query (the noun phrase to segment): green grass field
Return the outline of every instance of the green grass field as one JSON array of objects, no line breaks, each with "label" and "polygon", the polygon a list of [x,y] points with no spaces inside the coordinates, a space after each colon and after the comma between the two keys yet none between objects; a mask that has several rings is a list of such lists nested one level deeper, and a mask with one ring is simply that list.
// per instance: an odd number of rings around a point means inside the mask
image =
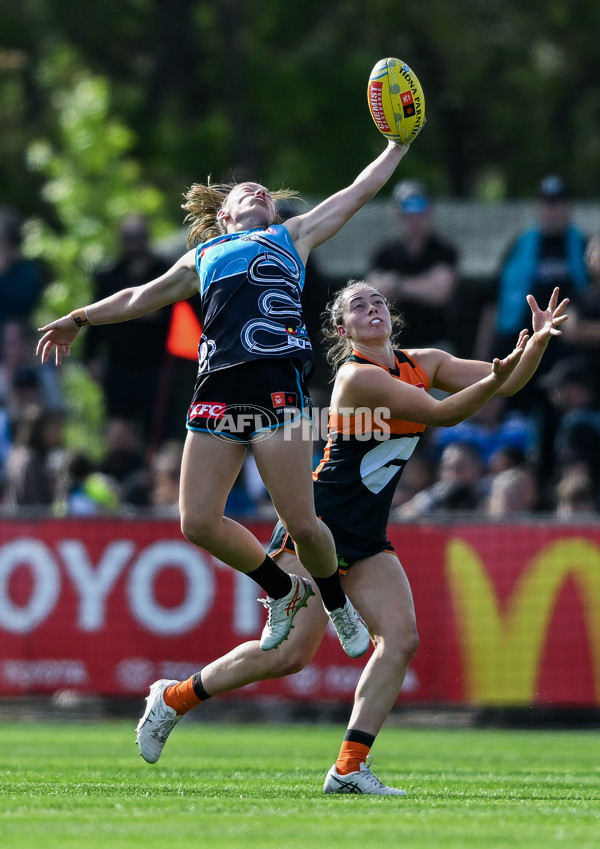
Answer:
[{"label": "green grass field", "polygon": [[600,844],[600,733],[578,732],[390,728],[383,731],[373,751],[374,772],[385,781],[409,790],[408,798],[323,795],[322,781],[337,752],[344,729],[329,725],[217,725],[188,720],[176,728],[158,765],[146,765],[136,752],[132,722],[119,721],[91,723],[0,723],[0,846],[4,849],[60,849],[108,847],[112,849],[169,849],[177,845],[205,847],[334,849],[354,845],[365,849],[454,847],[530,849],[554,847],[596,849]]}]

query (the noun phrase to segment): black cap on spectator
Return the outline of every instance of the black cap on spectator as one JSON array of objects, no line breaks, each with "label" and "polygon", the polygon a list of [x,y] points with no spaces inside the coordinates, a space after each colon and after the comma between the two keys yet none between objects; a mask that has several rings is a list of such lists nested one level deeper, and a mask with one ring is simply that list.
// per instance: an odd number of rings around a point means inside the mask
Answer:
[{"label": "black cap on spectator", "polygon": [[594,387],[592,372],[587,362],[580,358],[574,357],[560,360],[554,364],[550,370],[540,378],[539,384],[542,388],[550,390],[563,384],[569,383],[587,387],[592,391]]}]

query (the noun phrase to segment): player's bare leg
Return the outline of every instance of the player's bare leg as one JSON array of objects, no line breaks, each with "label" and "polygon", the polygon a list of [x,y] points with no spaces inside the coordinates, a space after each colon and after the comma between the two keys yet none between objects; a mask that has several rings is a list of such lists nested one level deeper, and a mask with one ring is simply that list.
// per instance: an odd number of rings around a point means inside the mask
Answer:
[{"label": "player's bare leg", "polygon": [[[253,682],[281,677],[298,672],[312,660],[321,642],[328,623],[328,618],[318,594],[298,616],[288,639],[274,651],[266,652],[260,650],[258,641],[248,641],[236,647],[228,653],[206,665],[201,671],[202,683],[208,694],[212,696],[237,689]],[[283,553],[277,557],[278,564],[287,571],[305,577],[309,576],[294,555]]]},{"label": "player's bare leg", "polygon": [[186,438],[182,461],[180,489],[180,508],[182,532],[192,542],[241,572],[248,572],[258,567],[264,559],[264,550],[257,538],[245,527],[224,515],[227,498],[241,470],[247,451],[246,445],[227,440],[222,440],[211,434],[189,431]]},{"label": "player's bare leg", "polygon": [[337,560],[332,536],[328,528],[315,514],[312,475],[312,463],[313,453],[312,430],[308,433],[301,427],[287,427],[278,430],[267,440],[257,442],[253,447],[256,463],[279,517],[294,541],[299,560],[313,576],[322,596],[323,602],[345,652],[352,657],[358,657],[367,651],[370,645],[368,630],[350,600],[344,594],[337,570]]},{"label": "player's bare leg", "polygon": [[312,475],[313,445],[301,428],[286,427],[279,428],[270,438],[253,443],[252,448],[257,467],[279,517],[294,540],[299,559],[311,575],[319,578],[333,575],[337,570],[337,562],[333,540],[330,531],[315,513]]},{"label": "player's bare leg", "polygon": [[342,579],[345,590],[354,601],[356,606],[369,628],[374,651],[364,669],[357,686],[349,727],[355,727],[374,735],[378,733],[397,699],[410,661],[418,647],[418,637],[413,599],[409,583],[403,568],[394,554],[383,552],[373,557],[357,562]]},{"label": "player's bare leg", "polygon": [[185,444],[182,466],[180,505],[182,531],[189,540],[238,570],[250,576],[267,594],[261,601],[267,609],[267,619],[260,639],[261,649],[268,651],[276,648],[288,637],[296,614],[305,606],[313,591],[310,581],[283,572],[265,552],[259,540],[243,525],[224,515],[227,498],[242,467],[247,451],[245,444],[222,439],[207,433],[189,432]]},{"label": "player's bare leg", "polygon": [[[300,671],[314,657],[326,628],[328,619],[320,599],[316,598],[307,607],[298,618],[288,640],[275,650],[266,652],[261,649],[259,640],[247,641],[221,657],[216,659],[185,681],[162,679],[153,684],[148,697],[146,710],[137,726],[136,739],[142,756],[150,763],[156,763],[172,730],[185,714],[212,696],[231,691],[257,681],[281,677]],[[300,572],[302,577],[307,574],[295,556],[283,553],[279,558],[283,568],[291,574]]]},{"label": "player's bare leg", "polygon": [[391,553],[383,553],[355,563],[343,578],[345,590],[356,600],[356,605],[370,629],[374,650],[358,682],[350,722],[337,760],[326,776],[324,787],[325,793],[358,793],[378,795],[405,795],[405,791],[384,785],[371,771],[367,764],[367,757],[377,735],[397,699],[410,661],[418,645],[414,606],[408,580],[397,558]]}]

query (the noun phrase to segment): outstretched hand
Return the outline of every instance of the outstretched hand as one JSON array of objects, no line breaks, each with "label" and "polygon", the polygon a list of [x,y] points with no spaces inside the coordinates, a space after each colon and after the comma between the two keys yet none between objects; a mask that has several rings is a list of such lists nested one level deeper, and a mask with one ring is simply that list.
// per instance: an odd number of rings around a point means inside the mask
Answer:
[{"label": "outstretched hand", "polygon": [[565,311],[569,303],[568,297],[558,303],[559,289],[557,286],[553,291],[547,308],[543,310],[539,307],[536,300],[533,295],[527,294],[527,300],[532,312],[532,324],[533,330],[539,340],[547,343],[551,336],[557,336],[562,334],[562,330],[559,329],[560,325],[569,319]]},{"label": "outstretched hand", "polygon": [[492,363],[492,372],[496,377],[501,379],[502,383],[510,376],[520,361],[521,357],[529,339],[529,335],[527,330],[522,330],[519,335],[516,345],[512,352],[506,357],[502,359],[495,358]]},{"label": "outstretched hand", "polygon": [[70,349],[72,343],[79,333],[79,328],[75,323],[72,316],[68,315],[60,318],[38,329],[38,330],[44,334],[39,341],[36,349],[36,355],[41,357],[41,361],[45,363],[48,361],[53,347],[56,347],[55,356],[55,362],[57,366],[61,365],[63,357],[70,357]]}]

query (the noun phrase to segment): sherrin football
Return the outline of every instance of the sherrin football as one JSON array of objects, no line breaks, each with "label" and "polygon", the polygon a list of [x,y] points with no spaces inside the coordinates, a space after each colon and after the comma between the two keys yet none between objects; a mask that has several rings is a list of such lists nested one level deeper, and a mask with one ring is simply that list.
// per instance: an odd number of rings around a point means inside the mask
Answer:
[{"label": "sherrin football", "polygon": [[402,60],[395,58],[385,58],[377,62],[370,75],[368,85],[368,104],[371,115],[379,131],[390,140],[410,144],[417,136],[424,125],[425,113],[425,100],[422,87],[414,71]]}]

